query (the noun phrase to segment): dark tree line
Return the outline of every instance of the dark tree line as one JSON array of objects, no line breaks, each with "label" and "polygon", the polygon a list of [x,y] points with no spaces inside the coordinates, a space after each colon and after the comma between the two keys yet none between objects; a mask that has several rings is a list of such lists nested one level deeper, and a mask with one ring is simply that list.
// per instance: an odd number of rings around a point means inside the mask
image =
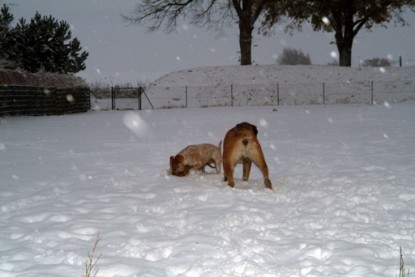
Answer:
[{"label": "dark tree line", "polygon": [[179,20],[188,20],[193,24],[200,26],[216,27],[220,28],[226,24],[238,24],[240,33],[239,37],[241,58],[241,65],[248,65],[252,63],[251,51],[252,45],[252,34],[258,21],[258,29],[266,33],[283,17],[291,20],[286,29],[301,29],[301,25],[306,22],[311,23],[315,31],[333,32],[339,55],[339,66],[351,66],[352,49],[354,37],[363,29],[370,29],[375,25],[383,25],[391,21],[402,25],[406,23],[401,15],[403,9],[408,8],[415,10],[415,0],[334,0],[330,1],[322,0],[309,1],[305,0],[142,0],[136,7],[130,16],[123,16],[129,21],[137,24],[148,23],[151,31],[157,30],[164,25],[166,31],[174,30]]},{"label": "dark tree line", "polygon": [[51,16],[42,16],[38,13],[28,22],[22,17],[14,27],[11,25],[14,19],[7,6],[4,4],[0,11],[0,59],[5,67],[11,69],[19,68],[31,72],[35,72],[42,71],[58,73],[75,73],[85,69],[85,61],[88,56],[87,52],[83,51],[78,38],[71,39],[72,36],[69,24],[64,21],[59,21]]}]

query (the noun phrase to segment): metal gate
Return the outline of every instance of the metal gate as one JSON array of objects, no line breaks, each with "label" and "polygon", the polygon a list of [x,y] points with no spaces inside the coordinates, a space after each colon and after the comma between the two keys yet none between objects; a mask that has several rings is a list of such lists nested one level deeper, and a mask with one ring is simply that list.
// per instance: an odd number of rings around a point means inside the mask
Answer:
[{"label": "metal gate", "polygon": [[134,109],[142,110],[142,100],[143,94],[153,109],[153,106],[148,97],[143,87],[121,87],[115,86],[117,87],[111,87],[111,110],[136,110]]}]

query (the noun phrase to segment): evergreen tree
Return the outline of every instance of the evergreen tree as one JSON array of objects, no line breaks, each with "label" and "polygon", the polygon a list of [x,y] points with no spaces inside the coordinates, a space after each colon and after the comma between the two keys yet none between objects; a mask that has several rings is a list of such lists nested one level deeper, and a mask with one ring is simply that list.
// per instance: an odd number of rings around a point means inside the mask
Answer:
[{"label": "evergreen tree", "polygon": [[4,42],[6,38],[6,34],[9,32],[11,23],[14,19],[13,15],[9,12],[9,8],[8,6],[4,4],[0,10],[0,43],[2,43]]},{"label": "evergreen tree", "polygon": [[5,68],[12,66],[11,62],[7,60],[7,56],[5,51],[2,50],[6,48],[5,47],[6,43],[10,29],[11,24],[14,19],[13,15],[9,12],[9,7],[5,4],[1,7],[0,12],[0,51],[0,64],[0,68],[3,67],[7,67]]},{"label": "evergreen tree", "polygon": [[85,61],[89,54],[85,51],[81,52],[82,48],[77,38],[71,39],[71,33],[69,24],[64,21],[59,21],[51,16],[42,16],[37,12],[28,24],[24,18],[20,19],[14,28],[10,28],[5,32],[7,33],[5,41],[0,46],[1,53],[2,51],[6,59],[15,63],[16,67],[32,72],[42,71],[60,73],[75,73],[85,69]]}]

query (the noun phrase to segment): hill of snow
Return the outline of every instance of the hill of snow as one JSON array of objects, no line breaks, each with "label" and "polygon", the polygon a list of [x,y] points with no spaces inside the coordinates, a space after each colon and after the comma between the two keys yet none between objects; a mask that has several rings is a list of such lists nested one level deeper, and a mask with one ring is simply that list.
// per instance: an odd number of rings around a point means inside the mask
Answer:
[{"label": "hill of snow", "polygon": [[220,66],[200,67],[192,69],[172,72],[161,77],[152,83],[153,86],[201,86],[223,84],[244,84],[248,85],[257,84],[283,83],[281,84],[336,82],[340,83],[345,82],[378,81],[394,81],[399,80],[406,81],[415,81],[415,67],[405,67],[401,68],[395,67],[378,68],[366,67],[356,68],[318,65],[306,66],[257,65],[247,66]]},{"label": "hill of snow", "polygon": [[[255,65],[251,66],[229,66],[203,67],[173,72],[162,77],[152,83],[146,91],[153,108],[232,106],[264,106],[318,104],[335,104],[344,103],[365,104],[389,102],[403,102],[408,100],[415,99],[415,67],[359,68],[350,68],[334,66],[291,66],[269,65]],[[152,107],[144,98],[143,105],[145,109]]]}]

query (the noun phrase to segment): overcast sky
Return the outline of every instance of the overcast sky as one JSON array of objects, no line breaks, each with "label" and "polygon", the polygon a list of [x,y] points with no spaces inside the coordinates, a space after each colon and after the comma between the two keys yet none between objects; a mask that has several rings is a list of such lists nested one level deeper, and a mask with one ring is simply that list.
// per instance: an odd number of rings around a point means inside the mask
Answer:
[{"label": "overcast sky", "polygon": [[[90,53],[86,62],[87,70],[77,74],[90,82],[102,82],[112,84],[136,83],[145,80],[152,80],[171,71],[201,66],[238,64],[239,55],[238,32],[236,26],[227,28],[220,33],[212,30],[200,29],[185,23],[179,26],[177,32],[167,34],[162,31],[148,33],[146,26],[130,25],[123,20],[121,14],[130,15],[138,0],[0,0],[1,4],[9,4],[16,21],[22,17],[29,19],[38,11],[43,15],[51,15],[59,20],[66,20],[72,27],[72,37],[77,37],[83,47]],[[378,57],[388,57],[396,61],[401,55],[405,65],[415,65],[415,13],[407,12],[404,17],[410,25],[409,27],[395,27],[392,23],[388,28],[376,27],[370,32],[364,30],[357,35],[353,49],[353,66],[358,66],[360,60]],[[284,47],[293,47],[309,54],[314,64],[326,64],[332,60],[333,52],[338,53],[335,44],[330,44],[334,39],[334,33],[313,32],[310,26],[305,26],[302,32],[295,32],[293,36],[285,34],[282,26],[275,26],[280,30],[270,37],[264,37],[254,33],[253,59],[255,64],[274,64]]]}]

